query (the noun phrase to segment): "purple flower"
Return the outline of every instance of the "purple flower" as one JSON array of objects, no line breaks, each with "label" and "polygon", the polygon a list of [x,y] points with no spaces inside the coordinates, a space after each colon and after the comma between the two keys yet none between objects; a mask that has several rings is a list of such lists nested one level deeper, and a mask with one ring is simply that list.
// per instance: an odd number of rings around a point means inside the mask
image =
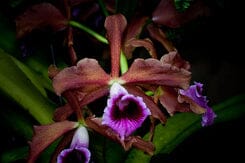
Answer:
[{"label": "purple flower", "polygon": [[[187,90],[182,90],[182,89],[179,91],[181,95],[186,96],[190,99],[191,99],[191,103],[190,100],[186,100],[192,105],[196,108],[199,108],[194,110],[196,110],[200,111],[200,108],[205,110],[202,116],[202,126],[208,126],[212,124],[213,124],[214,119],[216,116],[216,115],[212,109],[208,105],[208,101],[205,96],[202,95],[203,88],[203,84],[196,82],[195,81],[193,86],[192,84]],[[196,104],[193,104],[194,103]]]},{"label": "purple flower", "polygon": [[90,159],[91,154],[89,150],[88,151],[89,136],[87,130],[84,126],[80,126],[76,131],[74,135],[69,149],[64,149],[59,155],[57,159],[57,163],[66,163],[75,162],[88,163]]},{"label": "purple flower", "polygon": [[119,133],[121,140],[125,140],[123,139],[128,136],[132,133],[138,128],[140,127],[148,115],[152,115],[150,111],[147,107],[142,98],[128,93],[126,89],[124,88],[119,84],[115,82],[111,87],[110,92],[110,97],[107,102],[107,105],[104,111],[104,113],[102,119],[102,124],[106,125],[110,127],[114,130]]},{"label": "purple flower", "polygon": [[207,111],[203,114],[202,119],[202,126],[208,126],[213,124],[214,120],[214,119],[216,116],[216,115],[213,110],[209,107],[207,107],[206,110]]}]

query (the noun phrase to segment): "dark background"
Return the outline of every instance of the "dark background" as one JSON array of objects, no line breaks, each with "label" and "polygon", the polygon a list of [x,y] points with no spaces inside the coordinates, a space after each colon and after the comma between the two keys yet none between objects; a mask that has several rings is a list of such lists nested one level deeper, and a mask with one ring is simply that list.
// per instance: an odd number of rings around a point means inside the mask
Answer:
[{"label": "dark background", "polygon": [[[177,39],[175,43],[182,56],[183,56],[191,63],[193,76],[192,80],[204,83],[204,91],[208,99],[211,106],[219,103],[234,96],[245,93],[245,77],[243,41],[244,39],[244,29],[241,24],[244,19],[242,15],[242,5],[234,1],[217,1],[207,1],[212,12],[209,17],[197,19],[194,29],[192,25],[190,25],[186,28],[185,32],[181,34],[179,40]],[[187,139],[181,144],[169,155],[160,155],[153,157],[152,162],[178,163],[183,162],[205,163],[210,162],[245,162],[244,152],[245,140],[245,121],[244,123],[245,117],[224,123],[220,123],[200,130]]]}]

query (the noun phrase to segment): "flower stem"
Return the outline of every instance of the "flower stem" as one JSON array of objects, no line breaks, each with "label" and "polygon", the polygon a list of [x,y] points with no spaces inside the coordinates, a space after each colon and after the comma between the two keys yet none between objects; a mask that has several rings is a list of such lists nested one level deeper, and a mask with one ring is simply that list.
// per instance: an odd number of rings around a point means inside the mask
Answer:
[{"label": "flower stem", "polygon": [[99,41],[103,43],[108,44],[108,43],[107,39],[96,32],[92,30],[84,25],[76,21],[71,20],[67,23],[70,25],[74,27],[76,27],[84,31],[89,34],[95,38]]},{"label": "flower stem", "polygon": [[99,6],[100,4],[101,9],[105,16],[109,16],[109,14],[107,10],[106,11],[106,7],[103,1],[104,0],[98,0]]},{"label": "flower stem", "polygon": [[120,58],[120,66],[121,74],[123,74],[128,70],[128,66],[127,59],[124,53],[122,52],[124,51],[121,51]]}]

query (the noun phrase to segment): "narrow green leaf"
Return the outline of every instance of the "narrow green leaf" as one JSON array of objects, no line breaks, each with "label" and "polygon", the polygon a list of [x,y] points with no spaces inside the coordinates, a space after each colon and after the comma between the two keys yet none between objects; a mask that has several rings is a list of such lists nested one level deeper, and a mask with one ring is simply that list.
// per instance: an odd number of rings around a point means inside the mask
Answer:
[{"label": "narrow green leaf", "polygon": [[[155,144],[156,150],[154,154],[165,153],[170,153],[176,146],[193,133],[198,130],[202,128],[200,124],[201,122],[201,115],[196,115],[192,113],[180,113],[168,119],[168,120],[165,126],[163,126],[160,124],[156,126],[155,134],[153,143]],[[218,117],[215,120],[215,124],[230,121],[239,118],[245,115],[245,95],[241,95],[232,98],[220,104],[214,106],[213,108]],[[150,162],[151,157],[136,149],[132,149],[128,156],[126,161],[127,163],[140,162]],[[147,135],[143,138],[147,138],[149,135]]]},{"label": "narrow green leaf", "polygon": [[69,20],[69,25],[73,26],[71,27],[76,27],[84,31],[95,38],[99,41],[103,43],[108,44],[108,43],[107,39],[103,36],[90,29],[91,28],[87,27],[84,25],[78,22],[71,20],[70,22]]},{"label": "narrow green leaf", "polygon": [[98,2],[102,11],[103,12],[105,16],[109,16],[109,14],[106,8],[106,7],[105,3],[101,0],[98,0]]},{"label": "narrow green leaf", "polygon": [[[40,83],[42,83],[43,87],[51,92],[53,92],[53,88],[51,82],[51,81],[48,75],[48,67],[52,64],[54,64],[47,55],[43,55],[47,53],[44,49],[41,49],[42,51],[39,50],[35,55],[29,56],[22,61],[21,59],[21,62],[29,68],[36,74],[38,79],[40,79],[39,82]],[[54,61],[57,63],[55,65],[60,68],[62,69],[68,66],[68,65],[65,64],[64,61],[61,61],[60,58],[56,58],[60,60],[56,61],[58,60]],[[24,71],[23,69],[22,71]]]},{"label": "narrow green leaf", "polygon": [[[47,82],[49,81],[45,80],[42,76],[37,76],[34,72],[34,71],[29,68],[21,62],[13,57],[11,57],[11,58],[14,62],[31,81],[33,85],[37,86],[36,87],[44,97],[47,97],[46,90],[45,92],[44,85],[48,85]],[[51,85],[51,82],[49,82],[49,85]]]},{"label": "narrow green leaf", "polygon": [[2,50],[0,48],[0,92],[1,92],[6,95],[10,98],[12,99],[22,107],[30,112],[30,113],[39,123],[44,124],[51,123],[52,121],[52,114],[55,107],[55,105],[49,100],[43,96],[37,88],[25,74],[21,70],[15,63],[11,57]]}]

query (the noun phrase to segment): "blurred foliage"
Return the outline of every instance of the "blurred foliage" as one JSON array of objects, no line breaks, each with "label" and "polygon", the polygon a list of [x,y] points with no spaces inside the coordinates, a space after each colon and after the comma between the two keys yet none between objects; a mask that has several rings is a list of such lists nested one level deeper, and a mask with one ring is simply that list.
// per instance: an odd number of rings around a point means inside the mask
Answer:
[{"label": "blurred foliage", "polygon": [[193,0],[175,0],[175,6],[178,11],[183,12],[190,7],[191,3]]}]

